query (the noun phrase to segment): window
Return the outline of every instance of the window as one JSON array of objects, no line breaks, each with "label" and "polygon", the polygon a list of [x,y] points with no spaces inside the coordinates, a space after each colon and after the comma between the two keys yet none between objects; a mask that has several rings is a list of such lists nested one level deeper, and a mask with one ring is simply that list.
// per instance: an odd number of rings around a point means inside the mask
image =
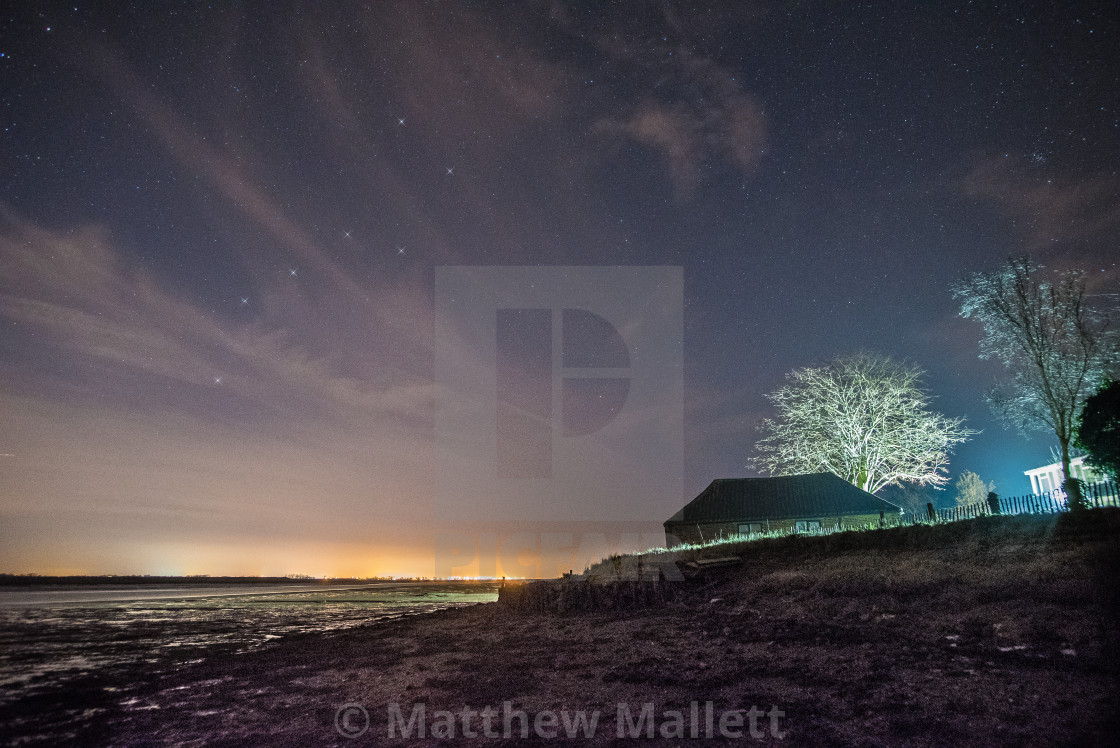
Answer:
[{"label": "window", "polygon": [[795,526],[794,528],[795,532],[804,532],[818,530],[821,528],[821,522],[818,520],[800,520],[795,522]]},{"label": "window", "polygon": [[763,523],[739,523],[738,530],[739,534],[744,535],[763,532]]}]

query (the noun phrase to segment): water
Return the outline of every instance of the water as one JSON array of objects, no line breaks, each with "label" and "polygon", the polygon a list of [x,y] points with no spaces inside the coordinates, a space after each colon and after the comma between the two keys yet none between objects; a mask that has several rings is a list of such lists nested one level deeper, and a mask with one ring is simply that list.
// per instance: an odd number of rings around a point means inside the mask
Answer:
[{"label": "water", "polygon": [[496,600],[497,592],[494,584],[391,582],[341,586],[168,586],[153,588],[106,585],[64,589],[0,588],[0,708],[33,699],[39,694],[65,689],[72,682],[140,664],[148,671],[201,662],[216,653],[244,653],[294,633],[332,631],[423,612]]}]

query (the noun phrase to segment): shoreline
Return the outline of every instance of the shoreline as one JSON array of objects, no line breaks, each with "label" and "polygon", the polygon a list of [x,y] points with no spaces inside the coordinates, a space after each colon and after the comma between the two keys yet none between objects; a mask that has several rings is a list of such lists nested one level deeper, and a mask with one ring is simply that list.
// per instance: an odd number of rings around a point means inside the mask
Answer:
[{"label": "shoreline", "polygon": [[[87,606],[87,605],[172,602],[182,600],[200,600],[216,598],[265,597],[271,595],[339,592],[360,590],[377,592],[407,589],[493,587],[497,582],[481,581],[405,581],[337,582],[315,584],[293,583],[285,585],[229,583],[223,584],[193,585],[186,581],[164,587],[145,584],[121,585],[108,582],[104,583],[76,585],[51,584],[40,587],[26,586],[0,587],[0,609],[26,609]],[[70,595],[71,599],[47,599],[51,596]]]},{"label": "shoreline", "polygon": [[[93,682],[38,703],[39,718],[22,724],[24,738],[54,728],[54,739],[110,744],[435,745],[437,724],[448,746],[521,744],[521,721],[514,717],[509,738],[503,737],[504,706],[526,715],[530,743],[610,746],[619,741],[616,722],[622,703],[633,721],[651,704],[654,739],[647,739],[647,721],[639,729],[642,743],[716,745],[742,741],[787,745],[1096,744],[1117,733],[1117,635],[1110,607],[1117,599],[1119,512],[1096,514],[1075,542],[1063,540],[1062,517],[951,529],[944,544],[821,553],[802,543],[800,554],[765,548],[738,567],[719,567],[690,579],[684,592],[666,605],[559,613],[519,611],[501,603],[483,603],[324,634],[296,634],[249,654],[228,654],[161,672],[132,671],[128,691],[110,691],[121,683]],[[598,710],[601,714],[595,734],[567,739],[563,717]],[[426,732],[388,738],[394,703],[406,725],[423,704]],[[743,715],[743,738],[719,735],[719,718],[728,713]],[[90,713],[67,726],[48,719],[52,706]],[[782,713],[775,739],[764,714],[775,708]],[[481,712],[488,707],[499,712],[487,735]],[[1025,530],[1005,536],[980,530],[1014,526]],[[699,711],[699,737],[692,738],[694,701]],[[705,718],[710,701],[714,733],[708,739]],[[752,707],[756,713],[757,738],[749,733]]]}]

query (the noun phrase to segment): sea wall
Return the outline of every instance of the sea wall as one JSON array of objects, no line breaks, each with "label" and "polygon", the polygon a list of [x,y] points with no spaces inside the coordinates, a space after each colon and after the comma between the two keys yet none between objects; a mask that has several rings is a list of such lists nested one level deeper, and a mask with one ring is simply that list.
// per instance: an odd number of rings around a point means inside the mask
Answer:
[{"label": "sea wall", "polygon": [[583,579],[563,579],[529,582],[507,582],[499,591],[498,606],[509,611],[531,613],[567,613],[596,610],[610,611],[662,606],[683,596],[693,586],[686,581],[621,581],[601,582]]}]

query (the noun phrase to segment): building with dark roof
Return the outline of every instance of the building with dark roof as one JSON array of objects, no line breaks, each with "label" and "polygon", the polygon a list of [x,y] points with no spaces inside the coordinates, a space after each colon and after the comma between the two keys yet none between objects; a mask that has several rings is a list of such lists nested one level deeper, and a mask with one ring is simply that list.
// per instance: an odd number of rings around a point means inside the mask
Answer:
[{"label": "building with dark roof", "polygon": [[685,543],[702,543],[723,537],[779,530],[808,531],[830,527],[875,524],[892,515],[896,516],[902,511],[900,507],[860,489],[831,473],[759,478],[718,479],[664,523],[668,547]]}]

